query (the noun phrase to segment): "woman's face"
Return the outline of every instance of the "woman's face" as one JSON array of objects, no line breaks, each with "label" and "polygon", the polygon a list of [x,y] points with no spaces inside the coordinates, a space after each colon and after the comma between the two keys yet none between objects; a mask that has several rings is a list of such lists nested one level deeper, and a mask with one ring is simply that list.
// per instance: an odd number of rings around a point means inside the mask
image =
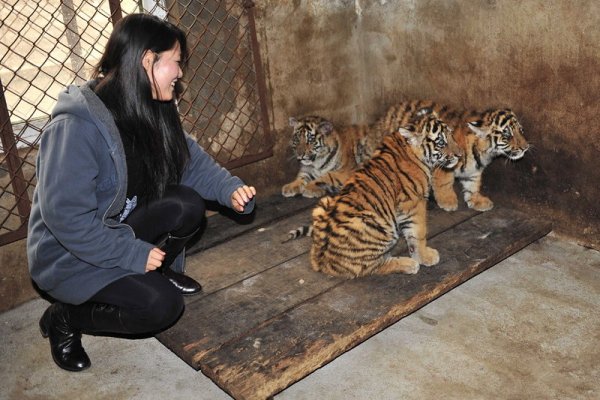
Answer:
[{"label": "woman's face", "polygon": [[182,77],[183,73],[180,66],[181,56],[179,42],[176,42],[175,46],[171,49],[159,53],[155,53],[151,51],[147,51],[143,58],[142,62],[151,84],[153,99],[161,101],[169,101],[173,99],[175,92],[175,82]]}]

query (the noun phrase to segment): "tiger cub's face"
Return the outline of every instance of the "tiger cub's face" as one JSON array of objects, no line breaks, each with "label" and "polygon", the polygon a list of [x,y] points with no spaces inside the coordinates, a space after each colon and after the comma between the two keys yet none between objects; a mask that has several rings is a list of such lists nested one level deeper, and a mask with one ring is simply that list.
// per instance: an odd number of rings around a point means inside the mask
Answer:
[{"label": "tiger cub's face", "polygon": [[331,122],[317,116],[309,116],[297,119],[292,117],[289,120],[290,127],[293,127],[293,134],[291,144],[294,153],[298,161],[304,165],[311,165],[315,160],[328,155],[335,144],[331,134],[333,130],[333,126]]},{"label": "tiger cub's face", "polygon": [[451,133],[453,131],[443,121],[439,119],[436,113],[431,112],[424,115],[418,115],[415,122],[399,129],[400,134],[408,139],[409,144],[415,147],[420,147],[422,154],[422,160],[431,168],[439,167],[446,168],[452,168],[457,165],[462,152],[454,140]]},{"label": "tiger cub's face", "polygon": [[503,155],[512,160],[517,160],[523,157],[529,146],[523,134],[523,130],[514,113],[508,109],[501,109],[488,112],[484,114],[483,118],[468,123],[468,127],[480,138],[489,140],[495,154]]}]

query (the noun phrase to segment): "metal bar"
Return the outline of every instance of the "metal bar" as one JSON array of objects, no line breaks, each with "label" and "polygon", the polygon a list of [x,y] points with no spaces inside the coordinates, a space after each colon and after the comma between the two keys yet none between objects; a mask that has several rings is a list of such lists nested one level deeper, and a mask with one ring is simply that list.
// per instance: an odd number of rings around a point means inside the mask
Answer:
[{"label": "metal bar", "polygon": [[111,18],[113,25],[121,19],[122,19],[122,11],[120,3],[120,0],[109,0],[109,6],[111,14]]},{"label": "metal bar", "polygon": [[244,5],[248,15],[248,24],[250,32],[251,43],[258,91],[263,127],[265,134],[265,143],[270,146],[271,156],[272,156],[273,139],[270,129],[266,96],[267,90],[262,65],[256,31],[254,15],[254,2],[250,0],[245,0]]},{"label": "metal bar", "polygon": [[271,146],[270,148],[260,153],[250,155],[241,157],[237,159],[224,163],[223,162],[223,167],[227,169],[233,169],[241,167],[273,156],[273,150]]},{"label": "metal bar", "polygon": [[23,239],[27,236],[27,224],[22,224],[21,227],[14,231],[10,232],[0,235],[0,247],[14,242]]},{"label": "metal bar", "polygon": [[27,223],[30,211],[30,201],[27,192],[27,184],[21,166],[22,164],[18,152],[9,114],[3,86],[0,79],[0,137],[6,158],[9,173],[20,218],[23,225]]},{"label": "metal bar", "polygon": [[83,83],[84,79],[80,75],[85,63],[85,61],[82,56],[82,51],[80,41],[81,37],[77,23],[75,6],[72,0],[60,0],[60,6],[61,12],[66,29],[65,33],[71,52],[69,55],[69,59],[71,60],[72,68],[75,73],[75,82]]}]

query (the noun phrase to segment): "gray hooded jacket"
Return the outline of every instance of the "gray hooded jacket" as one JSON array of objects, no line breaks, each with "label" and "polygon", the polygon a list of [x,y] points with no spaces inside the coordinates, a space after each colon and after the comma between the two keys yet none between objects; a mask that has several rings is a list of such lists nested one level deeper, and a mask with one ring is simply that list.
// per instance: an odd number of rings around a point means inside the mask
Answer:
[{"label": "gray hooded jacket", "polygon": [[[41,137],[36,168],[38,182],[34,192],[28,229],[27,247],[30,275],[40,288],[58,300],[73,304],[81,304],[111,282],[129,274],[143,274],[150,250],[156,246],[136,238],[130,226],[119,222],[119,215],[125,206],[127,185],[126,159],[119,132],[109,111],[91,89],[89,83],[80,87],[70,86],[60,94],[50,121]],[[190,159],[183,174],[181,184],[194,188],[205,200],[214,200],[227,207],[231,207],[231,195],[243,182],[219,166],[192,138],[187,137]],[[183,252],[172,265],[173,269],[181,272],[184,268]],[[254,200],[246,206],[244,213],[250,213],[254,207]]]}]

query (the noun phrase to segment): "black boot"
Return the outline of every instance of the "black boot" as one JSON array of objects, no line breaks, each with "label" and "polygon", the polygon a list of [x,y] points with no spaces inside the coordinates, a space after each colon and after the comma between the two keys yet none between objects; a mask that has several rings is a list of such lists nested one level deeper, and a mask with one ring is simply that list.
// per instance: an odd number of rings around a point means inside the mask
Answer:
[{"label": "black boot", "polygon": [[187,242],[193,237],[196,232],[193,233],[184,237],[178,237],[168,234],[162,242],[163,243],[160,247],[166,254],[162,266],[160,270],[165,277],[184,295],[194,295],[202,290],[201,284],[186,275],[176,272],[169,267],[184,248]]},{"label": "black boot", "polygon": [[65,370],[77,372],[87,368],[92,364],[81,343],[81,333],[111,333],[126,334],[130,332],[122,323],[119,307],[97,303],[86,303],[79,305],[73,305],[56,302],[45,311],[39,323],[42,336],[49,339],[53,358],[56,364]]},{"label": "black boot", "polygon": [[39,323],[41,332],[44,338],[49,338],[52,356],[56,364],[63,369],[76,372],[81,371],[89,367],[91,363],[89,358],[81,344],[81,331],[73,327],[71,321],[71,315],[69,311],[72,306],[58,302],[51,305],[44,313]]},{"label": "black boot", "polygon": [[164,276],[184,295],[194,295],[202,290],[201,284],[192,278],[180,273],[174,271],[169,267],[161,267],[161,271]]}]

